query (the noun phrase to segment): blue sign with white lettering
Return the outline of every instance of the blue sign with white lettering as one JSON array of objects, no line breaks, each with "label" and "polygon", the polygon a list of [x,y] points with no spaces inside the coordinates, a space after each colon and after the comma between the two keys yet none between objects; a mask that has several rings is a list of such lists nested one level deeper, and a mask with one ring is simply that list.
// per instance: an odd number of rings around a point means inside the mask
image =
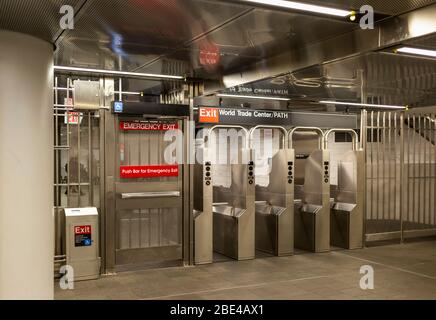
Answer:
[{"label": "blue sign with white lettering", "polygon": [[114,112],[117,113],[122,113],[124,108],[123,107],[123,102],[114,102]]}]

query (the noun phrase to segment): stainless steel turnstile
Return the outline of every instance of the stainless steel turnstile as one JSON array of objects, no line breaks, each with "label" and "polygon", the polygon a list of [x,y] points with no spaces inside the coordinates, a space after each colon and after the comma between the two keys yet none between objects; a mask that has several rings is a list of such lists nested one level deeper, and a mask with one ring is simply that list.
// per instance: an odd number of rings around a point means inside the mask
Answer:
[{"label": "stainless steel turnstile", "polygon": [[280,149],[273,155],[269,167],[269,176],[268,183],[261,185],[256,181],[255,197],[256,201],[255,206],[256,217],[255,224],[255,229],[256,249],[260,251],[279,256],[292,255],[294,246],[294,233],[293,229],[294,213],[293,167],[294,159],[294,151],[288,149],[287,140],[287,131],[283,127],[277,126],[256,126],[250,130],[250,144],[256,158],[258,158],[253,143],[255,131],[272,130],[280,132],[282,137]]},{"label": "stainless steel turnstile", "polygon": [[236,129],[243,133],[244,147],[238,150],[242,161],[237,163],[219,164],[211,164],[215,166],[223,166],[229,170],[231,178],[230,186],[213,186],[213,250],[218,253],[239,260],[255,259],[255,199],[254,164],[248,142],[248,131],[244,128],[240,126],[228,126],[218,125],[209,129],[206,135],[206,146],[209,146],[211,134],[217,129]]},{"label": "stainless steel turnstile", "polygon": [[[289,144],[290,148],[295,154],[295,188],[294,195],[295,199],[294,214],[295,248],[316,252],[326,252],[330,250],[330,163],[329,152],[323,149],[323,132],[321,129],[312,127],[297,127],[289,130]],[[309,154],[299,154],[298,150],[294,150],[294,134],[297,132],[310,132],[318,134],[318,147]]]},{"label": "stainless steel turnstile", "polygon": [[363,248],[363,223],[364,219],[363,212],[364,190],[364,154],[359,145],[359,141],[357,133],[353,130],[349,129],[331,129],[324,134],[324,146],[327,151],[328,147],[330,133],[341,132],[349,133],[352,137],[352,150],[343,154],[338,161],[338,176],[337,185],[331,185],[331,217],[330,221],[331,229],[330,233],[331,237],[331,245],[338,247],[349,249]]},{"label": "stainless steel turnstile", "polygon": [[194,200],[194,264],[207,264],[213,262],[213,194],[212,175],[211,171],[212,167],[212,163],[204,144],[200,146],[196,147],[197,159],[196,163],[194,166],[194,192],[193,196]]}]

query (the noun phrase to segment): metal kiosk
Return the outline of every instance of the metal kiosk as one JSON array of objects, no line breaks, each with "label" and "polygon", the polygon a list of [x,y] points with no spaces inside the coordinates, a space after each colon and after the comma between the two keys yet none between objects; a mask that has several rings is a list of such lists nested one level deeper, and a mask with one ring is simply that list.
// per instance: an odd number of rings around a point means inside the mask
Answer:
[{"label": "metal kiosk", "polygon": [[294,201],[293,178],[292,168],[294,160],[294,151],[287,148],[287,138],[288,134],[285,128],[278,126],[264,126],[260,125],[252,128],[250,131],[250,146],[254,153],[256,151],[253,146],[255,132],[266,129],[270,129],[281,132],[281,147],[273,156],[269,168],[269,183],[265,186],[260,185],[256,180],[255,197],[255,214],[256,218],[255,227],[256,250],[279,256],[293,255],[294,241],[293,223],[294,221]]},{"label": "metal kiosk", "polygon": [[352,137],[352,150],[342,155],[338,162],[338,184],[331,186],[331,198],[334,199],[331,205],[331,217],[330,221],[331,227],[331,245],[338,247],[349,249],[357,249],[363,247],[363,224],[364,176],[364,154],[362,149],[360,149],[358,135],[353,129],[331,129],[324,134],[324,143],[325,149],[328,149],[328,140],[331,133],[340,132],[349,133]]},{"label": "metal kiosk", "polygon": [[[295,127],[289,131],[289,147],[296,155],[295,170],[290,170],[295,172],[295,198],[294,215],[295,248],[316,252],[326,252],[330,251],[330,163],[329,151],[323,150],[323,139],[324,135],[321,129],[314,127]],[[318,134],[318,147],[308,155],[300,156],[294,149],[294,134],[297,132],[308,132]]]}]

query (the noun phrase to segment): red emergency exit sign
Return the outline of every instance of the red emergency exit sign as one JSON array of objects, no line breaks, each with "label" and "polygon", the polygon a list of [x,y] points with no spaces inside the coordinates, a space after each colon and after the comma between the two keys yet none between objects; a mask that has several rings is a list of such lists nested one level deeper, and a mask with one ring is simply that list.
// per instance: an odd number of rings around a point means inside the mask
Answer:
[{"label": "red emergency exit sign", "polygon": [[75,235],[90,234],[91,234],[91,225],[87,225],[83,226],[76,226],[74,227],[74,231]]},{"label": "red emergency exit sign", "polygon": [[168,177],[179,177],[179,165],[163,165],[161,166],[120,166],[120,177],[124,179],[145,178]]},{"label": "red emergency exit sign", "polygon": [[120,126],[120,130],[127,131],[164,131],[177,130],[178,128],[178,124],[176,123],[161,123],[151,122],[131,121],[120,121],[119,128]]}]

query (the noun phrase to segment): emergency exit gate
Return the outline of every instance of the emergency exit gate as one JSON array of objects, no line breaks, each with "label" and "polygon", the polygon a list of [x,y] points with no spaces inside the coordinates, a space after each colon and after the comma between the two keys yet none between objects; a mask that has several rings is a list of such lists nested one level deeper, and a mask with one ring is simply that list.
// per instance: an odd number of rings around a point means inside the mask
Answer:
[{"label": "emergency exit gate", "polygon": [[366,211],[365,227],[366,241],[399,240],[410,238],[436,235],[436,115],[411,111],[406,112],[368,111],[362,111],[362,136],[366,158],[366,199],[365,203]]},{"label": "emergency exit gate", "polygon": [[[136,267],[170,265],[181,265],[189,250],[189,241],[183,241],[183,235],[190,220],[189,205],[189,189],[185,183],[188,178],[187,157],[187,136],[182,134],[187,126],[189,111],[187,106],[179,106],[163,118],[158,114],[164,106],[160,105],[152,105],[135,103],[128,107],[128,103],[124,103],[124,107],[127,111],[119,113],[115,110],[105,113],[105,126],[106,148],[105,152],[106,208],[106,266],[108,270],[128,270]],[[169,152],[171,143],[176,145],[175,149]],[[171,104],[164,107],[169,109]]]}]

